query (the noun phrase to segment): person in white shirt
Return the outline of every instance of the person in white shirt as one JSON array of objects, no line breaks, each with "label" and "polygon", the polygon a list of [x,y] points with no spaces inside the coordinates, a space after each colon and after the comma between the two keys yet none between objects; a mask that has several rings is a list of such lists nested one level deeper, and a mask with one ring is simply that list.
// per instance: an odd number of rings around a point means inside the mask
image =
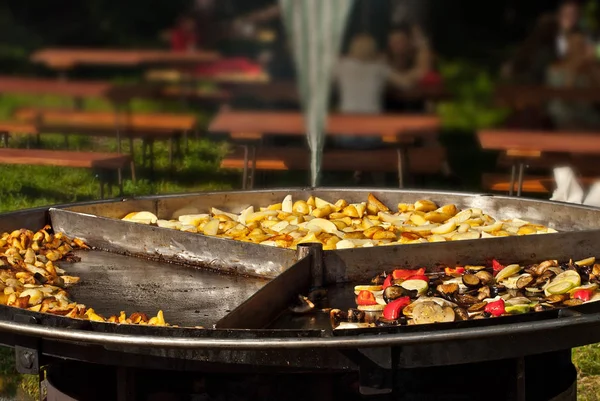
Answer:
[{"label": "person in white shirt", "polygon": [[[410,88],[415,82],[405,75],[395,71],[386,63],[385,58],[380,55],[374,38],[368,34],[360,34],[352,38],[349,49],[348,54],[340,60],[334,70],[334,79],[337,84],[340,99],[339,112],[346,114],[381,114],[383,110],[383,103],[386,86],[390,84],[402,88]],[[334,145],[340,148],[369,150],[378,148],[383,144],[380,137],[334,136],[333,141]],[[385,185],[385,174],[370,174],[366,176],[357,170],[354,174],[354,179],[358,184]],[[364,157],[369,157],[367,152]]]},{"label": "person in white shirt", "polygon": [[[359,34],[351,40],[348,54],[339,61],[334,71],[334,79],[338,86],[340,102],[339,107],[339,112],[347,114],[381,114],[383,110],[383,99],[386,86],[390,84],[403,88],[409,88],[413,82],[404,75],[394,71],[379,54],[376,43],[372,36],[367,34]],[[379,138],[345,137],[337,137],[333,140],[338,146],[353,148],[371,148],[376,147],[381,143]]]},{"label": "person in white shirt", "polygon": [[557,53],[560,58],[564,57],[567,53],[568,45],[568,41],[567,36],[573,31],[581,28],[581,21],[582,15],[580,3],[575,0],[566,0],[562,2],[557,11],[556,17],[559,29],[559,30],[556,40],[556,49]]}]

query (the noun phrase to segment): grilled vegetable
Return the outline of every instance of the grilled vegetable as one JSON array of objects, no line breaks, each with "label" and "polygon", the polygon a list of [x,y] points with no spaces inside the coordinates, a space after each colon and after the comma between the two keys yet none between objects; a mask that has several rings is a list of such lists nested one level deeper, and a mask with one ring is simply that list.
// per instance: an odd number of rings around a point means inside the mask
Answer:
[{"label": "grilled vegetable", "polygon": [[593,296],[593,290],[584,289],[581,289],[577,290],[571,295],[572,299],[578,299],[584,302],[590,301]]},{"label": "grilled vegetable", "polygon": [[496,301],[488,303],[485,307],[484,311],[494,316],[499,316],[503,315],[506,311],[505,310],[505,305],[504,300],[501,299]]},{"label": "grilled vegetable", "polygon": [[409,277],[416,275],[424,275],[425,273],[425,269],[421,268],[416,270],[408,269],[397,269],[392,272],[393,279],[397,280],[398,279],[406,279]]},{"label": "grilled vegetable", "polygon": [[476,288],[480,286],[481,284],[481,279],[477,276],[473,274],[465,274],[462,278],[462,282],[468,287],[472,288]]},{"label": "grilled vegetable", "polygon": [[408,305],[412,301],[408,296],[402,297],[395,300],[391,302],[386,305],[383,311],[383,318],[390,320],[395,320],[399,318],[401,314],[402,309]]},{"label": "grilled vegetable", "polygon": [[393,285],[386,288],[383,292],[383,298],[385,302],[389,303],[401,297],[417,298],[418,291],[413,290],[409,290],[401,286],[397,285]]},{"label": "grilled vegetable", "polygon": [[409,279],[411,280],[406,280],[400,285],[405,289],[411,291],[417,291],[419,295],[424,294],[427,292],[428,288],[428,281],[425,281],[421,279]]},{"label": "grilled vegetable", "polygon": [[377,305],[376,299],[374,294],[369,291],[363,290],[358,293],[358,294],[356,298],[356,304],[360,306]]}]

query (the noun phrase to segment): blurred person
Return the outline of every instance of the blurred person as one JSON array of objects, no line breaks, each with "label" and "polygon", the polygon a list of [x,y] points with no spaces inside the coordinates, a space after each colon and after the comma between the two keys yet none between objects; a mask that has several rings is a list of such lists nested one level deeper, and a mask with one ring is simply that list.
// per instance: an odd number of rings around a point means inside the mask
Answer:
[{"label": "blurred person", "polygon": [[513,59],[503,66],[502,71],[503,78],[517,84],[534,85],[540,85],[545,83],[546,79],[546,73],[550,65],[555,62],[558,56],[558,52],[556,46],[556,38],[560,29],[554,15],[545,15],[539,18],[533,31],[518,49]]},{"label": "blurred person", "polygon": [[433,70],[433,58],[428,41],[422,32],[421,28],[417,24],[411,27],[404,25],[393,29],[388,35],[387,52],[387,61],[390,67],[398,74],[402,75],[409,88],[415,86]]},{"label": "blurred person", "polygon": [[563,57],[566,55],[568,47],[568,41],[567,37],[572,31],[581,29],[582,21],[582,12],[580,3],[576,0],[564,0],[560,5],[557,11],[556,16],[558,27],[558,33],[556,37],[556,49],[559,57]]},{"label": "blurred person", "polygon": [[[375,40],[370,34],[360,34],[352,37],[347,55],[341,58],[334,70],[334,79],[337,84],[340,99],[339,112],[346,114],[380,114],[383,110],[383,96],[387,83],[403,88],[410,86],[411,82],[407,77],[392,70],[380,56]],[[375,149],[382,146],[381,138],[371,137],[335,136],[332,141],[335,145],[342,148],[359,149]],[[355,172],[354,177],[356,181],[364,183],[362,172]],[[377,181],[384,182],[384,178],[376,177]]]},{"label": "blurred person", "polygon": [[[548,69],[547,82],[549,86],[557,88],[600,88],[600,69],[594,57],[593,49],[582,32],[575,29],[566,36],[566,52],[563,58],[559,60]],[[568,101],[560,99],[554,99],[549,102],[548,109],[549,115],[558,129],[595,129],[600,128],[600,114],[593,104],[585,101]]]},{"label": "blurred person", "polygon": [[184,52],[185,51],[191,52],[197,50],[199,43],[199,36],[196,27],[196,23],[193,17],[185,15],[178,19],[175,27],[168,32],[168,37],[172,51]]},{"label": "blurred person", "polygon": [[411,85],[411,80],[404,75],[398,73],[388,66],[380,56],[374,38],[368,34],[359,34],[352,38],[347,55],[341,58],[334,70],[334,78],[338,87],[340,100],[339,109],[340,113],[355,114],[380,114],[383,110],[383,95],[386,85],[390,84],[404,89]]}]

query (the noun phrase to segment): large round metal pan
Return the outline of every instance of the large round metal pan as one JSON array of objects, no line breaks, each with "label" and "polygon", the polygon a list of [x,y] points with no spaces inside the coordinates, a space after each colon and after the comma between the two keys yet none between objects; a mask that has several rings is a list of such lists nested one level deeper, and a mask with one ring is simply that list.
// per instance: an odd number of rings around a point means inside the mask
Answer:
[{"label": "large round metal pan", "polygon": [[[477,263],[492,257],[522,261],[547,257],[560,259],[600,255],[600,210],[593,208],[544,201],[471,194],[405,191],[326,189],[309,190],[283,189],[267,191],[233,192],[151,197],[60,206],[52,209],[41,208],[0,215],[0,231],[25,227],[35,229],[47,223],[71,236],[77,236],[104,250],[127,255],[157,256],[163,252],[174,261],[219,270],[225,269],[229,274],[264,276],[271,281],[263,286],[254,284],[259,291],[247,301],[298,288],[281,284],[304,281],[310,265],[306,258],[298,261],[295,251],[274,248],[125,222],[118,220],[131,211],[148,210],[168,219],[175,210],[192,205],[206,211],[213,206],[233,211],[250,204],[264,205],[280,201],[287,193],[298,199],[314,195],[330,200],[364,201],[370,191],[388,205],[428,198],[438,203],[454,203],[461,207],[479,207],[498,218],[520,217],[556,228],[561,233],[533,236],[345,250],[324,252],[326,282],[331,284],[361,279],[390,266],[448,262]],[[132,365],[141,366],[167,361],[171,364],[223,364],[245,366],[259,364],[264,366],[297,368],[348,369],[355,367],[363,357],[385,360],[394,351],[397,367],[435,366],[498,359],[554,351],[600,341],[600,315],[595,308],[569,311],[532,319],[500,319],[492,325],[476,326],[430,325],[417,331],[345,333],[334,337],[330,331],[309,324],[299,329],[193,329],[119,325],[79,321],[0,306],[0,341],[9,346],[35,340],[45,355],[94,361],[106,361],[119,355],[128,359]],[[127,292],[127,279],[118,291]],[[220,260],[206,267],[206,261]],[[78,272],[85,282],[85,272]]]}]

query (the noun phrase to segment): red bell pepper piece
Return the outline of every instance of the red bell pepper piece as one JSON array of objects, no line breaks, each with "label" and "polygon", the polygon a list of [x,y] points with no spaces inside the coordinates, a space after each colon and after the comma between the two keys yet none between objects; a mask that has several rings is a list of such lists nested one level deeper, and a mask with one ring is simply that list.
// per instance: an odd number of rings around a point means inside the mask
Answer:
[{"label": "red bell pepper piece", "polygon": [[392,285],[393,283],[393,279],[392,275],[387,275],[387,276],[383,283],[382,288],[384,290],[388,287]]},{"label": "red bell pepper piece", "polygon": [[425,269],[421,268],[416,270],[410,269],[397,269],[392,272],[393,279],[406,279],[411,276],[416,275],[424,275],[425,273]]},{"label": "red bell pepper piece", "polygon": [[465,272],[465,268],[464,267],[460,267],[452,268],[446,267],[445,270],[445,274],[449,276],[454,276],[456,277],[461,275]]},{"label": "red bell pepper piece", "polygon": [[503,269],[504,269],[505,266],[501,264],[496,260],[494,259],[492,262],[493,272],[493,274],[495,277],[497,273]]},{"label": "red bell pepper piece", "polygon": [[589,289],[581,289],[576,291],[572,294],[572,298],[575,299],[579,299],[585,302],[589,301],[592,297],[594,291]]},{"label": "red bell pepper piece", "polygon": [[422,280],[426,282],[429,282],[429,278],[425,275],[415,275],[408,277],[407,280]]},{"label": "red bell pepper piece", "polygon": [[360,291],[356,299],[356,301],[357,305],[361,305],[365,306],[370,305],[375,305],[377,304],[376,299],[373,293],[369,291],[363,290],[364,291]]},{"label": "red bell pepper piece", "polygon": [[383,311],[383,318],[390,320],[394,320],[398,319],[403,308],[407,306],[411,302],[410,297],[406,296],[407,297],[402,297],[395,300],[391,302],[386,305]]},{"label": "red bell pepper piece", "polygon": [[499,299],[498,301],[491,302],[487,304],[485,308],[485,312],[487,312],[497,317],[500,316],[505,313],[505,304],[503,299]]}]

